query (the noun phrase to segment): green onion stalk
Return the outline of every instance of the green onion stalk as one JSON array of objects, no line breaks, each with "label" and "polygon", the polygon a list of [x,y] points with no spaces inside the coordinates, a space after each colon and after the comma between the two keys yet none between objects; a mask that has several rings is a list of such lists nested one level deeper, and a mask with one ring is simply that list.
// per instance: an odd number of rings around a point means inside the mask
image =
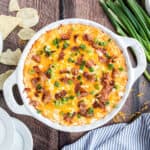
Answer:
[{"label": "green onion stalk", "polygon": [[[119,34],[122,36],[127,36],[132,37],[136,39],[142,44],[147,60],[148,64],[150,61],[150,18],[146,13],[144,9],[140,6],[136,0],[99,0],[99,1],[105,12],[109,18],[116,30],[118,34]],[[144,74],[146,78],[150,81],[150,73],[147,71],[149,70],[145,70]]]}]

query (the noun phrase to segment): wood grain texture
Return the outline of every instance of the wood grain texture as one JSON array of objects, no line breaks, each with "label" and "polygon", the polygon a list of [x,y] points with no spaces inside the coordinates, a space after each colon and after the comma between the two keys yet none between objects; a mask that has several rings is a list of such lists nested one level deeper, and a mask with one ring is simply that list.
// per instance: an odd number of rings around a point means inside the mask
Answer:
[{"label": "wood grain texture", "polygon": [[[31,7],[37,9],[40,16],[40,21],[38,25],[33,28],[37,31],[43,26],[59,19],[68,18],[80,18],[89,19],[97,22],[105,26],[114,31],[114,29],[99,4],[98,0],[21,0],[19,1],[21,8],[26,7]],[[59,149],[65,145],[71,143],[75,141],[86,132],[76,133],[71,133],[59,132],[46,126],[38,121],[30,117],[25,116],[17,115],[11,112],[6,105],[3,96],[2,92],[0,92],[0,106],[7,110],[7,112],[13,116],[18,118],[24,122],[30,129],[32,133],[34,141],[34,150],[55,150]],[[121,111],[122,111],[128,114],[138,111],[145,101],[149,101],[150,95],[149,88],[150,90],[150,84],[144,79],[143,75],[134,85],[132,90],[124,106]],[[26,43],[22,43],[17,36],[17,32],[21,29],[18,26],[8,37],[4,42],[4,49],[9,48],[15,49],[19,47],[23,49]],[[15,15],[15,13],[8,13],[8,6],[9,0],[0,0],[0,14],[11,15]],[[12,66],[12,67],[0,64],[0,73],[1,73],[11,68],[16,68]],[[16,88],[15,89],[15,96],[20,103],[21,100]],[[140,97],[136,97],[139,92],[143,92],[144,96]],[[110,121],[107,125],[114,123]]]},{"label": "wood grain texture", "polygon": [[[4,101],[4,99],[1,91],[0,93],[0,107],[2,107],[7,110],[7,111],[10,115],[18,118],[26,124],[29,128],[31,130],[34,141],[34,150],[54,150],[58,149],[58,131],[55,130],[50,128],[36,120],[30,117],[29,117],[18,115],[15,114],[10,111],[9,110]],[[59,1],[57,0],[22,0],[20,1],[19,1],[21,9],[22,8],[27,7],[31,7],[37,9],[40,16],[40,20],[38,25],[33,28],[37,31],[44,26],[50,23],[59,19]],[[19,39],[17,35],[18,32],[20,28],[18,27],[12,32],[4,42],[4,50],[7,48],[11,48],[14,50],[18,47],[22,48],[23,49],[26,43],[24,43],[21,41]],[[9,13],[8,10],[8,6],[9,0],[0,0],[0,14],[11,15],[15,16],[16,13]],[[5,65],[1,65],[0,63],[0,73],[5,71],[6,70],[12,68],[16,68],[14,67],[10,67]],[[15,97],[20,100],[19,95],[15,88]]]}]

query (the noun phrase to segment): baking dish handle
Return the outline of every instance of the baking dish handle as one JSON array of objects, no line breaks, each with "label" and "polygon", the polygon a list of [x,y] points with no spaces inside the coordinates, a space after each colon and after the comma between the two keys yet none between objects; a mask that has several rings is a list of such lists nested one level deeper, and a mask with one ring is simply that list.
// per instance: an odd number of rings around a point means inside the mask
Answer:
[{"label": "baking dish handle", "polygon": [[131,68],[133,75],[133,83],[136,81],[145,70],[147,65],[146,60],[146,58],[143,47],[142,46],[136,39],[125,37],[123,38],[121,37],[123,41],[123,43],[125,47],[126,50],[128,47],[131,47],[134,53],[137,60],[137,65],[136,67],[132,67],[132,70]]},{"label": "baking dish handle", "polygon": [[24,105],[21,105],[17,104],[17,103],[14,97],[13,92],[13,86],[17,83],[16,80],[16,72],[15,70],[12,74],[12,75],[9,76],[5,82],[3,86],[3,92],[6,103],[10,109],[12,111],[17,114],[28,115],[30,116],[29,112],[27,110]]}]

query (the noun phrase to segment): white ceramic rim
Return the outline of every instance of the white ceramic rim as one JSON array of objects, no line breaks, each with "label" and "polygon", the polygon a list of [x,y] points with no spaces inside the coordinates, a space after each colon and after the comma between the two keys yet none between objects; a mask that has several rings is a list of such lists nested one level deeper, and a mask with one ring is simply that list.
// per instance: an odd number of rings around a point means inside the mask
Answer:
[{"label": "white ceramic rim", "polygon": [[6,111],[1,108],[0,109],[0,119],[3,123],[3,125],[5,128],[5,135],[4,140],[0,145],[0,149],[5,150],[10,150],[13,145],[14,141],[14,137],[15,129],[13,122],[11,119],[11,118]]},{"label": "white ceramic rim", "polygon": [[[117,35],[105,27],[95,22],[89,20],[83,19],[77,19],[71,18],[73,19],[66,19],[55,22],[50,24],[46,26],[36,33],[32,39],[28,42],[20,59],[18,66],[16,70],[11,77],[7,79],[4,85],[4,94],[6,101],[7,104],[10,105],[10,109],[18,113],[28,115],[33,117],[47,125],[55,129],[68,132],[81,132],[90,130],[101,126],[105,124],[113,118],[120,110],[124,104],[131,88],[136,79],[143,73],[146,67],[146,60],[142,46],[135,40],[131,38],[123,37]],[[47,31],[54,28],[55,28],[62,24],[83,24],[93,26],[102,30],[110,36],[118,45],[122,51],[124,56],[125,57],[128,70],[128,82],[126,86],[126,90],[122,98],[118,104],[118,106],[111,112],[102,119],[99,120],[93,123],[87,125],[77,126],[64,126],[54,122],[46,118],[39,114],[38,115],[36,111],[31,105],[27,104],[29,103],[29,99],[27,97],[26,93],[24,92],[23,75],[23,71],[24,63],[25,59],[29,52],[29,51],[36,40],[43,34]],[[16,80],[16,84],[18,85],[24,105],[20,106],[23,108],[20,112],[12,108],[7,99],[7,94],[6,90],[9,88],[8,85],[11,82],[15,82],[11,80]],[[138,52],[138,53],[135,51],[137,57],[139,61],[137,68],[133,68],[127,52],[127,47],[130,46],[137,48]]]},{"label": "white ceramic rim", "polygon": [[23,147],[24,145],[23,150],[33,150],[33,139],[30,131],[26,125],[21,121],[16,118],[12,118],[14,117],[10,118],[13,120],[15,127],[16,132],[18,132],[18,135],[19,133],[23,140]]}]

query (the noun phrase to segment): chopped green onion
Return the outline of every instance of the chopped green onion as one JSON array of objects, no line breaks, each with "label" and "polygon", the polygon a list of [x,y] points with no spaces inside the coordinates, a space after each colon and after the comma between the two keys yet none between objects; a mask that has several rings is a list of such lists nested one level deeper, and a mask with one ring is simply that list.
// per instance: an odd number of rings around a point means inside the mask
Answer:
[{"label": "chopped green onion", "polygon": [[92,67],[90,67],[89,70],[90,72],[94,72],[94,68]]},{"label": "chopped green onion", "polygon": [[68,41],[64,41],[63,48],[65,49],[69,47],[69,43],[66,42]]},{"label": "chopped green onion", "polygon": [[108,68],[109,70],[113,70],[114,66],[113,64],[108,64]]},{"label": "chopped green onion", "polygon": [[52,53],[49,46],[44,46],[44,53],[47,55],[45,56],[50,56]]},{"label": "chopped green onion", "polygon": [[84,84],[82,83],[84,82],[80,81],[80,85]]},{"label": "chopped green onion", "polygon": [[68,99],[72,99],[76,98],[72,95],[68,97]]},{"label": "chopped green onion", "polygon": [[95,84],[94,87],[96,90],[99,90],[99,84]]},{"label": "chopped green onion", "polygon": [[110,40],[103,42],[105,41],[100,41],[96,39],[95,42],[95,44],[97,44],[101,46],[107,46],[110,41]]},{"label": "chopped green onion", "polygon": [[80,70],[83,70],[85,66],[85,63],[87,62],[83,61],[82,62],[80,66]]},{"label": "chopped green onion", "polygon": [[68,62],[72,63],[76,62],[71,58],[69,56],[68,61]]},{"label": "chopped green onion", "polygon": [[52,73],[52,69],[50,68],[48,68],[47,73],[48,74],[50,75]]},{"label": "chopped green onion", "polygon": [[64,103],[68,102],[68,98],[63,97],[62,99],[61,97],[61,104],[66,104]]},{"label": "chopped green onion", "polygon": [[107,100],[105,103],[106,106],[110,104],[109,100],[108,102]]},{"label": "chopped green onion", "polygon": [[80,120],[81,116],[80,114],[79,114],[77,114],[77,118],[79,118]]},{"label": "chopped green onion", "polygon": [[55,87],[59,87],[59,85],[60,85],[58,81],[55,81],[54,85]]},{"label": "chopped green onion", "polygon": [[80,46],[79,47],[84,50],[86,49],[86,45],[84,44],[80,44]]},{"label": "chopped green onion", "polygon": [[61,104],[59,100],[55,100],[54,102],[55,106],[60,106],[60,104]]},{"label": "chopped green onion", "polygon": [[91,49],[87,49],[87,51],[86,49],[87,53],[92,53],[94,51]]},{"label": "chopped green onion", "polygon": [[71,80],[72,79],[68,80],[68,84],[70,84],[70,85],[74,82]]},{"label": "chopped green onion", "polygon": [[80,80],[82,80],[80,79],[82,78],[80,74],[78,77],[77,75],[77,79]]},{"label": "chopped green onion", "polygon": [[41,112],[41,110],[37,110],[39,109],[36,110],[39,115]]},{"label": "chopped green onion", "polygon": [[96,91],[92,91],[89,93],[93,95],[95,92]]},{"label": "chopped green onion", "polygon": [[59,48],[60,39],[56,38],[52,41],[52,43],[55,47],[56,45],[56,48]]},{"label": "chopped green onion", "polygon": [[29,74],[34,74],[35,73],[34,69],[30,69],[29,72]]},{"label": "chopped green onion", "polygon": [[74,113],[68,112],[69,113],[69,117],[72,117]]},{"label": "chopped green onion", "polygon": [[107,53],[105,53],[105,56],[109,59],[112,57]]},{"label": "chopped green onion", "polygon": [[91,106],[89,109],[88,107],[87,113],[89,114],[93,114],[94,112],[94,110]]},{"label": "chopped green onion", "polygon": [[41,84],[37,84],[36,88],[38,91],[42,89],[42,88]]},{"label": "chopped green onion", "polygon": [[119,85],[115,84],[114,87],[116,89],[120,88],[119,87]]},{"label": "chopped green onion", "polygon": [[119,69],[118,67],[119,71],[123,71],[124,70],[123,67],[119,67]]}]

